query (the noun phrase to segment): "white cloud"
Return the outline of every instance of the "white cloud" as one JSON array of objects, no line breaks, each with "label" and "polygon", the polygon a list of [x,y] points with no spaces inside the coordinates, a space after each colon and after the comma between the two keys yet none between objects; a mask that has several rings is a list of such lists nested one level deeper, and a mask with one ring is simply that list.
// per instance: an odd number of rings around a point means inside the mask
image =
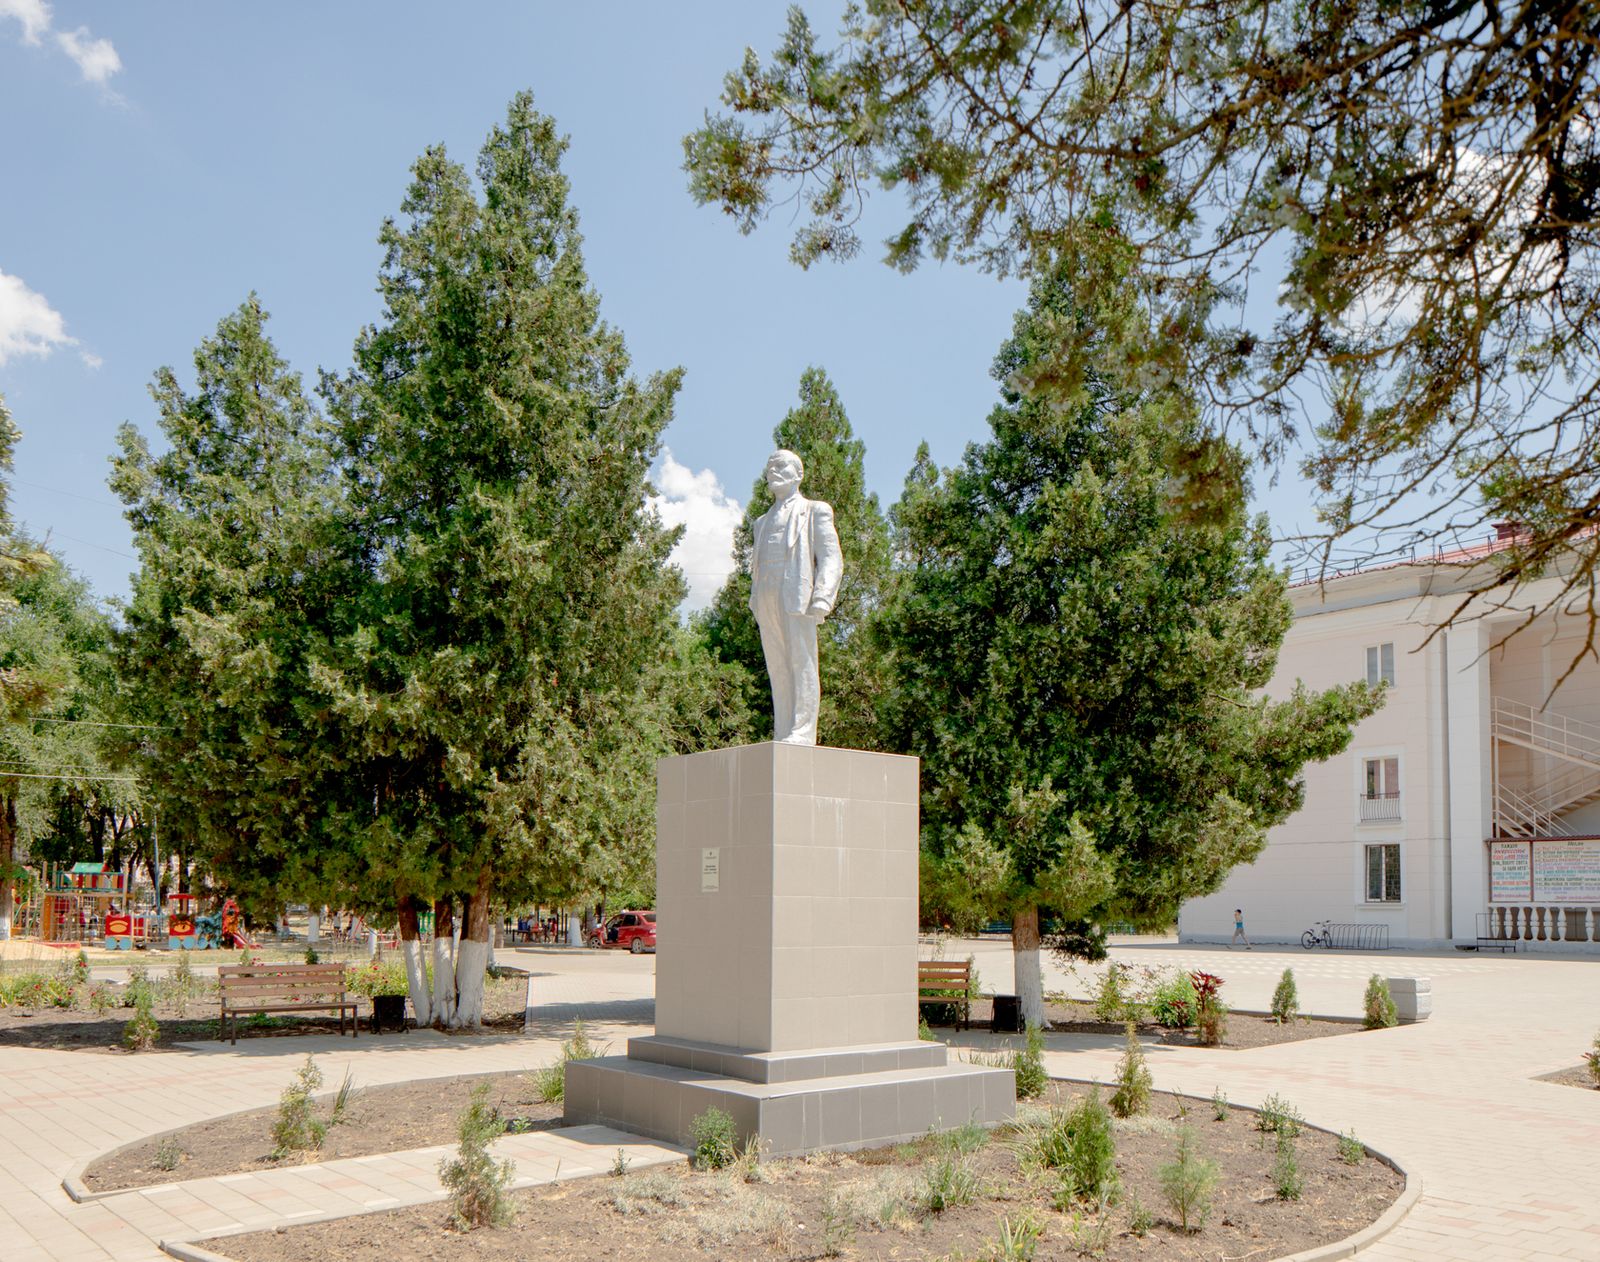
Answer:
[{"label": "white cloud", "polygon": [[39,45],[41,36],[51,28],[50,5],[43,0],[0,0],[0,18],[9,17],[16,19],[22,26],[24,42],[31,45]]},{"label": "white cloud", "polygon": [[80,27],[73,31],[57,33],[56,42],[78,66],[85,80],[104,87],[110,78],[122,68],[121,60],[110,40],[93,38],[86,27]]},{"label": "white cloud", "polygon": [[111,77],[122,69],[121,58],[110,40],[93,36],[87,27],[80,26],[71,31],[53,32],[51,7],[47,0],[0,0],[0,19],[11,18],[20,23],[23,43],[35,46],[40,45],[44,36],[53,34],[53,41],[78,67],[85,81],[106,89]]},{"label": "white cloud", "polygon": [[63,317],[52,308],[44,296],[32,290],[19,278],[0,271],[0,367],[12,358],[31,355],[46,356],[59,347],[77,346],[76,340],[68,335]]},{"label": "white cloud", "polygon": [[651,475],[660,494],[652,497],[649,504],[666,526],[684,526],[684,532],[673,552],[672,560],[684,573],[689,591],[684,605],[691,610],[707,607],[733,569],[733,534],[743,515],[743,506],[725,493],[716,474],[708,469],[696,472],[676,461],[666,448]]}]

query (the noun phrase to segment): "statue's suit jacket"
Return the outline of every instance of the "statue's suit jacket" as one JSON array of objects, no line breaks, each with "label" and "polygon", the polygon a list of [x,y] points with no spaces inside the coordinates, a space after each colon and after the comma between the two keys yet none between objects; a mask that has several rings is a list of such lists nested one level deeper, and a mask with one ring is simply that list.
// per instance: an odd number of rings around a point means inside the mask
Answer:
[{"label": "statue's suit jacket", "polygon": [[[831,505],[806,499],[796,494],[796,509],[790,521],[781,589],[782,604],[786,614],[803,615],[815,604],[823,606],[823,612],[831,612],[837,597],[843,570],[842,556]],[[755,524],[751,565],[752,593],[758,581],[760,570],[759,545],[778,506],[774,504]]]}]

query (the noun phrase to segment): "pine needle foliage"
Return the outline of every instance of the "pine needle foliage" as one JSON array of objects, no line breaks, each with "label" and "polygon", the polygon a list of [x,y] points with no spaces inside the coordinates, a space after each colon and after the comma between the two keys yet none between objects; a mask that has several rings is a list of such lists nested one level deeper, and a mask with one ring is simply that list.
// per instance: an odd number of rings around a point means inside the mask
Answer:
[{"label": "pine needle foliage", "polygon": [[450,1195],[452,1223],[462,1231],[507,1225],[513,1217],[514,1207],[506,1191],[515,1174],[515,1165],[511,1160],[495,1161],[489,1145],[504,1132],[504,1121],[488,1101],[490,1086],[485,1083],[473,1090],[468,1107],[458,1121],[458,1149],[455,1157],[441,1159],[438,1176]]}]

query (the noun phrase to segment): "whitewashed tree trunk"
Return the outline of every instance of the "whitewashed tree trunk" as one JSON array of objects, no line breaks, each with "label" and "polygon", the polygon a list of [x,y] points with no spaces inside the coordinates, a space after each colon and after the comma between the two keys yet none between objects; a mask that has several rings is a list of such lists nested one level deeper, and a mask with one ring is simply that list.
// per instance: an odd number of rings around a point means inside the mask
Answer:
[{"label": "whitewashed tree trunk", "polygon": [[581,909],[574,909],[568,917],[568,946],[581,946],[583,942],[583,931]]},{"label": "whitewashed tree trunk", "polygon": [[1043,996],[1038,909],[1036,905],[1014,910],[1013,920],[1014,983],[1023,1020],[1043,1027],[1045,1020]]},{"label": "whitewashed tree trunk", "polygon": [[407,895],[398,899],[398,920],[402,957],[406,971],[408,992],[418,1028],[425,1028],[431,1025],[431,999],[419,931],[417,903]]},{"label": "whitewashed tree trunk", "polygon": [[315,945],[320,941],[320,917],[317,912],[313,911],[308,914],[307,939],[308,944]]},{"label": "whitewashed tree trunk", "polygon": [[437,920],[432,952],[433,983],[431,1024],[454,1025],[457,1000],[456,977],[456,955],[452,938],[437,934]]},{"label": "whitewashed tree trunk", "polygon": [[425,1028],[432,1024],[432,1005],[420,939],[414,938],[402,940],[402,954],[406,971],[409,995],[418,1028]]},{"label": "whitewashed tree trunk", "polygon": [[475,1028],[482,1025],[485,977],[489,954],[491,933],[490,876],[487,870],[480,875],[476,890],[463,896],[463,903],[459,945],[456,952],[456,978],[457,1000],[455,1015],[450,1024],[454,1028]]},{"label": "whitewashed tree trunk", "polygon": [[456,956],[456,980],[457,996],[454,1017],[449,1023],[452,1028],[477,1027],[482,1024],[483,1014],[484,988],[488,951],[488,942],[463,938]]}]

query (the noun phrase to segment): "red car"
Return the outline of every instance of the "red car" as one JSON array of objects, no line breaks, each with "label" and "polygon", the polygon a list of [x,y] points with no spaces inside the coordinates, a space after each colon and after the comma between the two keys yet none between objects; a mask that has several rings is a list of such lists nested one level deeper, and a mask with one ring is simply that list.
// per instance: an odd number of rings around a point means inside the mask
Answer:
[{"label": "red car", "polygon": [[591,947],[626,949],[635,954],[656,950],[655,911],[628,910],[613,914],[603,926],[590,932],[588,943]]}]

